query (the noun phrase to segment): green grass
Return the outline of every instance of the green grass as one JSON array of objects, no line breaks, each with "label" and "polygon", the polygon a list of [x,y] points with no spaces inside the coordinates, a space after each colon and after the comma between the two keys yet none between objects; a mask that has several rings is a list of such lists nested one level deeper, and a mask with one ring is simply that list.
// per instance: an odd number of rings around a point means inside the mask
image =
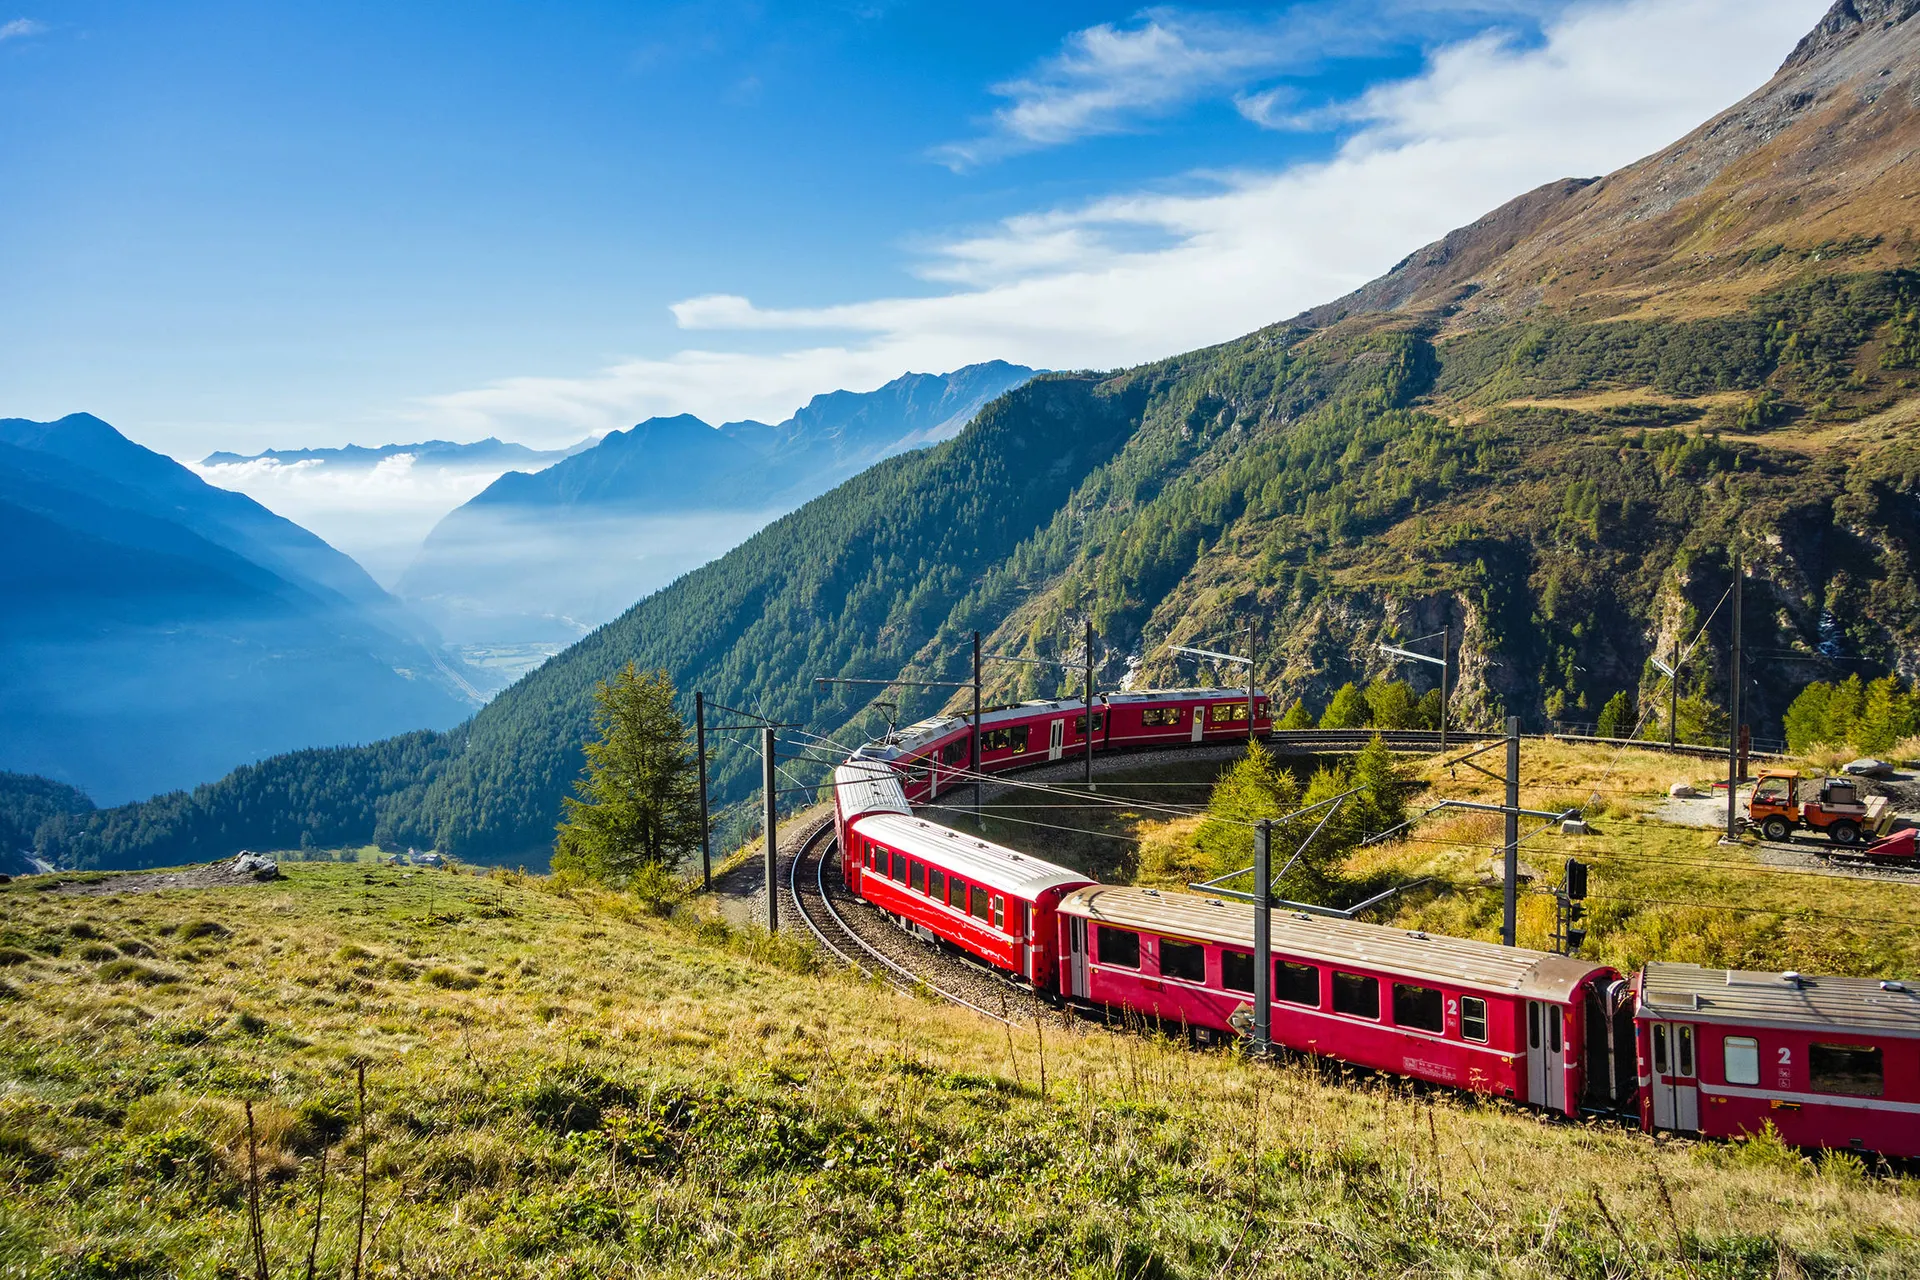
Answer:
[{"label": "green grass", "polygon": [[[350,1269],[365,1154],[370,1274],[381,1276],[1211,1276],[1215,1275],[1896,1276],[1920,1269],[1920,1198],[1907,1178],[1871,1176],[1853,1159],[1809,1162],[1774,1145],[1655,1144],[1611,1125],[1547,1123],[1527,1112],[1291,1063],[1269,1068],[1085,1026],[1008,1029],[823,971],[794,943],[739,933],[684,913],[666,920],[619,896],[527,878],[308,864],[277,885],[88,898],[0,889],[0,943],[32,958],[9,967],[0,1023],[0,1276],[250,1276],[246,1104],[252,1103],[259,1194],[272,1275],[304,1275],[324,1152],[327,1171],[316,1275]],[[155,984],[80,957],[74,927],[148,948]],[[354,1070],[367,1067],[368,1117],[360,1122]]]}]

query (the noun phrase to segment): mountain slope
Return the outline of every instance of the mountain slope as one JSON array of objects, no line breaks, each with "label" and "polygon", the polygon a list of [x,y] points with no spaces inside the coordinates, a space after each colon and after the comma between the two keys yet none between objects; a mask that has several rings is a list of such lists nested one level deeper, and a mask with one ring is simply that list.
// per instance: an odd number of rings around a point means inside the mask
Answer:
[{"label": "mountain slope", "polygon": [[941,375],[907,374],[872,392],[821,394],[784,423],[737,422],[715,429],[692,415],[652,418],[536,473],[510,472],[438,523],[396,590],[454,642],[476,644],[570,642],[648,593],[732,547],[773,518],[887,456],[949,438],[986,403],[1032,376],[1032,370],[996,361]]},{"label": "mountain slope", "polygon": [[113,801],[187,785],[280,750],[317,741],[362,741],[414,726],[443,727],[460,719],[474,705],[424,642],[425,628],[344,556],[244,497],[208,486],[179,465],[130,443],[98,419],[79,414],[52,424],[0,420],[0,530],[9,554],[0,561],[0,594],[9,604],[0,637],[0,767],[48,775]]},{"label": "mountain slope", "polygon": [[[877,466],[634,608],[515,687],[410,772],[386,743],[355,758],[373,794],[328,791],[313,761],[261,765],[285,790],[332,796],[312,821],[377,810],[386,836],[496,856],[538,848],[577,769],[591,686],[627,660],[666,667],[679,684],[847,742],[880,724],[862,696],[814,689],[814,676],[960,676],[975,626],[996,653],[1059,658],[1076,646],[1086,616],[1098,626],[1101,683],[1193,680],[1164,649],[1168,640],[1240,645],[1233,628],[1260,623],[1263,683],[1318,708],[1340,683],[1391,674],[1430,684],[1379,654],[1377,641],[1448,629],[1460,658],[1457,719],[1588,720],[1616,692],[1664,704],[1652,658],[1701,635],[1684,675],[1689,730],[1710,734],[1723,687],[1730,547],[1746,556],[1747,703],[1756,733],[1775,733],[1787,698],[1816,675],[1920,666],[1920,446],[1920,281],[1892,236],[1852,247],[1795,239],[1874,219],[1907,189],[1903,142],[1914,95],[1888,100],[1920,74],[1920,20],[1847,0],[1772,84],[1663,154],[1602,180],[1545,187],[1428,249],[1341,304],[1209,349],[1110,376],[1043,377],[1001,399],[948,445]],[[214,788],[166,836],[157,817],[137,855],[210,847],[240,801]],[[47,848],[102,860],[135,855],[104,833],[138,825],[134,813],[76,818]],[[1705,258],[1680,231],[1750,206],[1737,261]],[[1813,162],[1798,188],[1836,194],[1805,218],[1788,202],[1760,221],[1776,167]],[[1047,667],[991,665],[995,698],[1052,692]],[[756,766],[742,746],[715,748],[722,799],[744,797]],[[902,694],[901,719],[937,708],[943,693]],[[1778,129],[1749,124],[1797,102]],[[819,764],[794,760],[792,778],[818,777]]]}]

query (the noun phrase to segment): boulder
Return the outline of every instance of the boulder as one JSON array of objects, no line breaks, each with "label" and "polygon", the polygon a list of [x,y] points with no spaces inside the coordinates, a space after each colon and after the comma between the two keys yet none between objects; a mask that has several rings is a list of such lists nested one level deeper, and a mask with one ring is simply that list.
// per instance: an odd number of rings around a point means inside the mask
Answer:
[{"label": "boulder", "polygon": [[1702,798],[1704,794],[1689,783],[1683,781],[1672,784],[1669,789],[1669,796],[1673,798],[1691,799]]},{"label": "boulder", "polygon": [[280,878],[276,861],[253,853],[242,851],[229,865],[232,873],[259,881],[272,881]]}]

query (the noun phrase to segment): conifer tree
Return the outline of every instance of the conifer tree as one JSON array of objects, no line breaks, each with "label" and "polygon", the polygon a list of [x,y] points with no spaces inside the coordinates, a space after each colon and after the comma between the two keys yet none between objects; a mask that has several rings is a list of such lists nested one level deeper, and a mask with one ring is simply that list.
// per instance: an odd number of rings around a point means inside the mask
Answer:
[{"label": "conifer tree", "polygon": [[1390,680],[1377,680],[1368,685],[1364,696],[1370,712],[1372,725],[1384,729],[1405,729],[1415,727],[1419,716],[1419,709],[1410,689],[1404,682]]},{"label": "conifer tree", "polygon": [[597,684],[592,722],[598,739],[585,744],[586,768],[576,787],[578,796],[564,798],[565,818],[559,825],[554,869],[577,871],[592,878],[623,884],[649,867],[656,873],[699,845],[699,801],[695,762],[686,727],[674,706],[675,688],[664,670],[642,672],[631,662],[611,680]]},{"label": "conifer tree", "polygon": [[1280,730],[1295,730],[1310,729],[1314,727],[1313,717],[1307,709],[1303,700],[1296,700],[1289,707],[1276,726]]},{"label": "conifer tree", "polygon": [[1632,696],[1625,690],[1615,693],[1602,708],[1595,731],[1597,736],[1603,738],[1624,738],[1631,735],[1635,727],[1636,716]]},{"label": "conifer tree", "polygon": [[1369,711],[1366,699],[1354,684],[1346,683],[1336,692],[1321,719],[1319,728],[1328,729],[1339,729],[1363,727],[1368,723]]}]

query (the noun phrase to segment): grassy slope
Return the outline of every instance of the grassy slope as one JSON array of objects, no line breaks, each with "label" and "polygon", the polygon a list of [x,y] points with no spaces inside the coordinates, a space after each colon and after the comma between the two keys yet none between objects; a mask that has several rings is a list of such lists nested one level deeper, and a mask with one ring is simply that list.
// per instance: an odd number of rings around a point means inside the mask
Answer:
[{"label": "grassy slope", "polygon": [[[338,1275],[351,1256],[360,1144],[352,1064],[368,1064],[368,1221],[374,1275],[1284,1275],[1729,1276],[1910,1274],[1920,1263],[1920,1202],[1906,1178],[1866,1178],[1847,1156],[1817,1166],[1774,1148],[1655,1143],[1605,1125],[1546,1124],[1531,1114],[1375,1081],[1342,1082],[1301,1062],[1270,1068],[1088,1029],[1007,1030],[835,976],[796,972],[791,954],[717,931],[636,916],[618,900],[514,879],[302,865],[285,884],[215,892],[79,899],[0,888],[10,970],[0,1013],[0,1267],[7,1276],[248,1275],[244,1100],[254,1100],[268,1254],[277,1275],[302,1272],[323,1148],[332,1143],[317,1275]],[[129,964],[87,958],[106,944],[138,954]]]}]

